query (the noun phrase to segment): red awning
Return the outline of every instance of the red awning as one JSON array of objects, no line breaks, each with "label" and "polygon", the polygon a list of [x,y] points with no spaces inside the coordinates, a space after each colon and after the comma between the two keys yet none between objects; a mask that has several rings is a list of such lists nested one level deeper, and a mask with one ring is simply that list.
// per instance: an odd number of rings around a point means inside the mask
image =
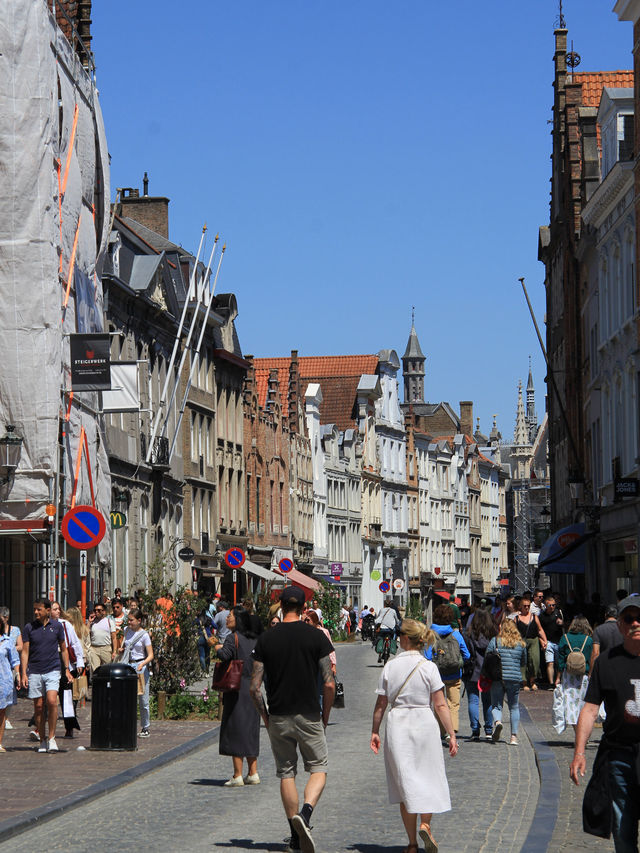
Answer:
[{"label": "red awning", "polygon": [[314,592],[321,589],[321,584],[312,578],[297,570],[293,569],[286,573],[281,572],[276,567],[275,572],[285,578],[285,583],[290,583],[305,590],[306,601],[313,597]]},{"label": "red awning", "polygon": [[444,598],[448,601],[450,601],[450,593],[446,591],[442,590],[436,590],[438,589],[434,590],[435,594],[436,594]]}]

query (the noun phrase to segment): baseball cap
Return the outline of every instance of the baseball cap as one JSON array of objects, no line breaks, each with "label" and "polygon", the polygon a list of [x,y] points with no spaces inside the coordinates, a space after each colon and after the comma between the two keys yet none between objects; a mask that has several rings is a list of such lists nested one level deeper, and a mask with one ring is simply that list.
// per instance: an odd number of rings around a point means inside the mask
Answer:
[{"label": "baseball cap", "polygon": [[618,615],[621,615],[626,608],[632,607],[640,609],[640,596],[636,593],[634,593],[629,595],[618,603],[617,610]]},{"label": "baseball cap", "polygon": [[284,587],[279,600],[283,603],[296,603],[302,605],[305,601],[305,593],[301,588],[293,586]]}]

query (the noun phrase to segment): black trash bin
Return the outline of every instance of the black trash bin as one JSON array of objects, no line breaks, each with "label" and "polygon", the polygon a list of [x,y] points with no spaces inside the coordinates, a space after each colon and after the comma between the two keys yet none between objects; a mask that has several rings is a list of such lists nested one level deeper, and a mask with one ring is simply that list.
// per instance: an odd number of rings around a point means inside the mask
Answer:
[{"label": "black trash bin", "polygon": [[100,666],[93,674],[92,683],[91,744],[89,749],[104,750],[137,750],[137,689],[138,679],[135,671],[128,665],[121,663],[113,663]]}]

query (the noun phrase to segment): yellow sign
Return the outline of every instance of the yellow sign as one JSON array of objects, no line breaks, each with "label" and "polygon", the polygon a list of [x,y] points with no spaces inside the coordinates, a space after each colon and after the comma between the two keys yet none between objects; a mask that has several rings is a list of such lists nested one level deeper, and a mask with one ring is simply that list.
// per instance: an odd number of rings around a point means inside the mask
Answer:
[{"label": "yellow sign", "polygon": [[126,516],[123,512],[117,511],[112,511],[110,514],[110,525],[111,529],[119,529],[125,526],[127,522]]}]

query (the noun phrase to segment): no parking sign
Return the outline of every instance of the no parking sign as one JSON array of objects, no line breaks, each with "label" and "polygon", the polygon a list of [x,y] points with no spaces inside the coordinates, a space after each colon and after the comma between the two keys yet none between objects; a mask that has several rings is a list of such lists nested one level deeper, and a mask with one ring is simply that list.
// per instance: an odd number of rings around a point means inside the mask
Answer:
[{"label": "no parking sign", "polygon": [[382,581],[379,585],[379,589],[384,593],[388,592],[390,589],[390,584],[386,581]]}]

